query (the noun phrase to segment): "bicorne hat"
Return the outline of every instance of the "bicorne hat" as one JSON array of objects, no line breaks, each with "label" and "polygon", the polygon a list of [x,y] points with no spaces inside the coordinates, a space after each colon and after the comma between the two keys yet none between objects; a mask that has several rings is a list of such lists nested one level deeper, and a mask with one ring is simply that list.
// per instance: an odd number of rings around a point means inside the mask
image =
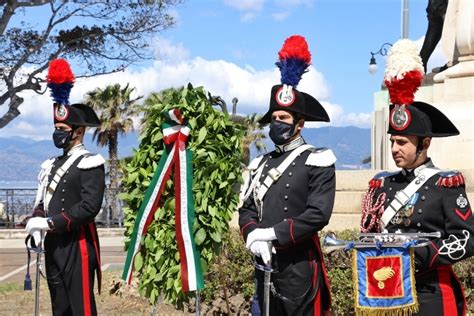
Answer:
[{"label": "bicorne hat", "polygon": [[282,48],[279,52],[279,61],[275,63],[279,67],[281,74],[281,83],[272,87],[271,91],[269,109],[265,115],[258,121],[262,124],[267,124],[271,122],[271,115],[273,111],[282,110],[297,113],[303,116],[306,121],[317,121],[330,122],[328,114],[319,102],[315,98],[308,94],[297,90],[296,88],[302,76],[307,70],[311,61],[311,53],[309,52],[307,43],[304,37],[298,35],[294,35],[286,39]]},{"label": "bicorne hat", "polygon": [[74,83],[74,75],[71,70],[69,63],[63,59],[56,59],[50,62],[47,78],[48,86],[51,91],[51,95],[54,101],[54,123],[64,123],[68,125],[75,126],[96,127],[102,125],[94,110],[90,107],[84,104],[69,104],[69,95]]},{"label": "bicorne hat", "polygon": [[458,135],[459,131],[451,121],[439,110],[435,107],[425,102],[414,101],[414,95],[423,81],[424,70],[421,58],[418,53],[418,49],[413,42],[407,39],[403,39],[396,42],[389,51],[384,79],[385,84],[389,92],[390,100],[389,123],[388,134],[397,135],[408,135],[424,137],[444,137]]}]

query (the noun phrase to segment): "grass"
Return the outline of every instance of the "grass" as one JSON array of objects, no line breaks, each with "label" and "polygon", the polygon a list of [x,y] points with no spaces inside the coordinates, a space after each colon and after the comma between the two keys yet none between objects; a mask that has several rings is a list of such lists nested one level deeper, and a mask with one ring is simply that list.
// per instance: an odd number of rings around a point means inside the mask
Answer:
[{"label": "grass", "polygon": [[[95,298],[99,315],[132,315],[136,316],[141,315],[151,315],[154,309],[145,298],[141,298],[135,287],[126,286],[120,278],[121,270],[117,269],[103,272],[102,287],[102,292],[99,296],[96,291]],[[33,291],[24,291],[22,282],[0,284],[0,315],[10,316],[21,315],[33,315],[35,306],[35,284],[33,279]],[[52,315],[50,298],[46,282],[42,277],[40,284],[40,315]],[[183,311],[178,311],[172,306],[165,304],[160,304],[157,315],[183,315]]]}]

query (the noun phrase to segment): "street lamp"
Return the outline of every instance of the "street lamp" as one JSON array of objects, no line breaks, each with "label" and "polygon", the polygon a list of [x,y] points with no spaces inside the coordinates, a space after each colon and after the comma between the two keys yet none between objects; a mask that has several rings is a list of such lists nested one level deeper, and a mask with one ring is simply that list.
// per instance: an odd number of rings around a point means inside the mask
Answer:
[{"label": "street lamp", "polygon": [[371,54],[370,62],[369,63],[368,70],[370,74],[374,74],[377,72],[378,68],[375,57],[373,56],[377,55],[386,56],[388,51],[388,47],[390,47],[393,45],[389,43],[384,43],[377,52],[370,52]]}]

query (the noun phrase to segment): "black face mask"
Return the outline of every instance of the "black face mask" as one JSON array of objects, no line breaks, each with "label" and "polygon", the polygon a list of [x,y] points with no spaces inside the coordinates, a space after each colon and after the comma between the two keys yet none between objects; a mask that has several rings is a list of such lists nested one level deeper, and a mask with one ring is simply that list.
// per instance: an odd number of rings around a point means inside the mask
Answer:
[{"label": "black face mask", "polygon": [[296,124],[290,124],[283,122],[275,120],[273,120],[270,125],[270,128],[269,135],[272,141],[277,145],[282,145],[286,143],[290,140],[293,135]]},{"label": "black face mask", "polygon": [[59,130],[55,130],[53,133],[53,137],[54,145],[58,148],[67,148],[71,142],[72,141],[72,137],[74,130],[68,131]]}]

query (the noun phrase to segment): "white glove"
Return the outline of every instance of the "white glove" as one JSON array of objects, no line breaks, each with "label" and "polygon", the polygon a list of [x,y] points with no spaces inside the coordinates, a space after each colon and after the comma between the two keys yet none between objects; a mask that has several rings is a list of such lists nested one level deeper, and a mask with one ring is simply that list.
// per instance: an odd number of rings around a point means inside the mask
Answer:
[{"label": "white glove", "polygon": [[36,231],[45,230],[45,231],[49,229],[49,226],[47,222],[47,219],[43,217],[33,217],[28,221],[25,229],[28,234],[32,235],[32,233]]},{"label": "white glove", "polygon": [[271,256],[267,241],[256,241],[255,243],[254,241],[250,247],[250,251],[256,256],[260,256],[266,265],[270,262]]},{"label": "white glove", "polygon": [[254,230],[247,236],[246,247],[248,249],[250,249],[250,246],[256,241],[271,241],[276,239],[274,228],[258,228]]},{"label": "white glove", "polygon": [[33,230],[31,234],[34,240],[35,244],[37,248],[42,248],[42,241],[44,240],[44,236],[46,236],[39,230]]}]

